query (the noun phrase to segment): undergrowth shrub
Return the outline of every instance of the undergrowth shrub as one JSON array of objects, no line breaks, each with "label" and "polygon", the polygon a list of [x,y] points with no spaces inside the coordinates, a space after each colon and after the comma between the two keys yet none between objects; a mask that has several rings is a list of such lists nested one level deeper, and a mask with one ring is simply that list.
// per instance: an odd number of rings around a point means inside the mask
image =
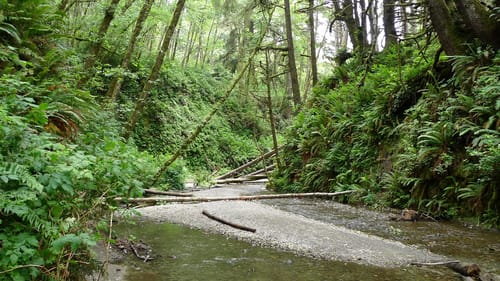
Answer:
[{"label": "undergrowth shrub", "polygon": [[[120,140],[112,131],[84,131],[83,121],[90,123],[99,119],[95,116],[84,115],[82,110],[76,115],[65,115],[60,112],[76,112],[79,99],[89,99],[90,97],[66,85],[65,89],[73,95],[73,102],[69,93],[66,100],[51,96],[54,85],[45,83],[37,84],[21,75],[15,77],[3,74],[0,78],[0,236],[0,268],[5,271],[1,280],[31,280],[68,279],[77,276],[89,259],[89,249],[99,237],[94,234],[91,222],[98,220],[115,205],[114,198],[120,196],[141,196],[144,182],[151,178],[158,167],[153,157]],[[71,131],[72,135],[68,136],[64,131]],[[59,119],[50,119],[55,114]]]}]

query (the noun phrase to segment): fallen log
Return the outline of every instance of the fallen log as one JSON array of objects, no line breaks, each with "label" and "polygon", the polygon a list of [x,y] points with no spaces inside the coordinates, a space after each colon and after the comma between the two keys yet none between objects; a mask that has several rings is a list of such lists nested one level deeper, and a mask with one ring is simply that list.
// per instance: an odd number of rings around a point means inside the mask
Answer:
[{"label": "fallen log", "polygon": [[144,189],[144,193],[146,194],[159,195],[173,196],[182,197],[191,197],[194,196],[190,193],[173,192],[167,191],[160,191],[152,189]]},{"label": "fallen log", "polygon": [[262,174],[256,174],[254,175],[248,175],[243,177],[237,178],[231,178],[216,180],[216,184],[223,184],[238,183],[242,183],[250,181],[254,181],[256,180],[263,179],[267,178],[267,176]]},{"label": "fallen log", "polygon": [[232,176],[238,173],[255,164],[272,156],[276,153],[276,150],[272,150],[251,161],[227,173],[216,178],[216,180],[224,179]]},{"label": "fallen log", "polygon": [[266,168],[260,169],[258,170],[248,174],[248,175],[245,176],[250,176],[263,173],[268,173],[272,171],[273,171],[273,170],[275,166],[275,164],[271,164],[271,165],[264,167]]},{"label": "fallen log", "polygon": [[202,213],[204,215],[211,219],[238,229],[255,233],[256,231],[256,229],[234,223],[228,221],[215,216],[209,213],[205,210],[203,210]]},{"label": "fallen log", "polygon": [[337,192],[331,193],[324,193],[320,192],[312,193],[298,193],[276,194],[269,194],[259,195],[243,196],[221,197],[202,197],[180,198],[157,197],[141,198],[125,198],[117,197],[114,201],[134,203],[153,202],[204,202],[219,201],[252,200],[272,199],[295,198],[311,198],[332,197],[349,194],[355,192],[354,190],[348,190],[346,191]]}]

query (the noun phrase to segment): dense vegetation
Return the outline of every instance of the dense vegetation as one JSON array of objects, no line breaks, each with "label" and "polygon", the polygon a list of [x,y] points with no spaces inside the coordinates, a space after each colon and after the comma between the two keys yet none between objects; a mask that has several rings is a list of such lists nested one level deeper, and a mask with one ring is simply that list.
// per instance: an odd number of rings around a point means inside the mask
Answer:
[{"label": "dense vegetation", "polygon": [[[122,136],[124,124],[133,107],[153,57],[147,56],[137,62],[125,78],[121,93],[116,103],[111,103],[104,97],[107,83],[116,70],[105,64],[118,59],[114,53],[109,54],[92,70],[97,73],[85,82],[81,83],[92,72],[84,66],[90,45],[73,46],[62,34],[69,20],[48,1],[1,1],[0,26],[0,250],[0,280],[38,280],[75,278],[85,273],[91,253],[88,248],[103,238],[95,226],[106,225],[106,217],[117,208],[113,198],[140,196],[162,164],[218,99],[231,76],[227,70],[214,68],[202,70],[191,67],[181,67],[174,62],[164,65],[152,96],[129,142]],[[253,133],[260,134],[265,130],[254,115],[248,117],[245,123],[231,122],[227,116],[242,115],[255,109],[253,104],[242,104],[231,98],[223,110],[189,148],[185,154],[185,160],[180,160],[170,166],[157,183],[156,187],[182,189],[187,176],[195,177],[199,181],[207,181],[212,170],[227,169],[242,163],[258,154],[258,140],[253,137]]]},{"label": "dense vegetation", "polygon": [[[487,7],[488,16],[472,25],[464,15],[460,24],[469,28],[459,34],[441,32],[449,22],[435,20],[436,13],[444,4],[452,16],[461,15],[462,0],[449,7],[442,1],[423,2],[419,1],[334,1],[328,5],[316,5],[313,1],[280,5],[271,1],[160,1],[0,0],[0,280],[71,280],[80,278],[92,266],[91,245],[108,238],[107,223],[118,206],[114,198],[142,196],[143,188],[182,189],[188,177],[206,185],[216,173],[236,167],[278,145],[283,145],[271,183],[275,190],[300,192],[355,189],[361,191],[349,200],[375,206],[411,207],[436,217],[474,216],[491,226],[500,225],[499,165],[500,155],[500,99],[498,42],[491,35],[500,21],[498,8]],[[316,46],[315,24],[322,20],[335,35],[334,43],[325,39]],[[383,9],[386,45],[379,45],[378,18]],[[402,25],[395,27],[393,3],[398,3]],[[319,68],[325,75],[311,92]],[[480,34],[472,32],[485,26],[493,26]],[[316,63],[317,52],[322,54],[323,61]],[[455,45],[445,38],[452,34]],[[425,26],[431,19],[435,27]]]},{"label": "dense vegetation", "polygon": [[392,48],[374,57],[369,71],[355,59],[336,69],[335,75],[323,80],[315,90],[306,109],[299,114],[287,134],[287,144],[281,155],[284,168],[276,172],[272,184],[279,190],[304,191],[337,191],[349,189],[360,190],[357,198],[350,198],[371,205],[384,205],[401,208],[414,208],[433,216],[450,218],[458,215],[477,216],[490,225],[499,225],[500,198],[498,188],[500,169],[497,164],[500,159],[499,109],[500,87],[500,56],[488,49],[475,48],[470,56],[442,57],[432,61],[437,48],[430,48],[425,55],[415,59],[417,50],[411,46],[400,49]]}]

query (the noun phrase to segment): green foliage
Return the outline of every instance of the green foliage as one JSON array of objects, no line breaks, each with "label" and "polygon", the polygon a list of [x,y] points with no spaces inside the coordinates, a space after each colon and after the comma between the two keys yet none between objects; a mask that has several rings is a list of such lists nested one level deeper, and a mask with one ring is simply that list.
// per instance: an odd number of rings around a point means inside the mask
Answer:
[{"label": "green foliage", "polygon": [[451,64],[454,76],[447,80],[440,78],[445,76],[431,68],[428,62],[409,60],[414,56],[413,49],[407,48],[399,54],[390,50],[376,56],[363,84],[359,84],[361,70],[351,61],[315,89],[307,109],[297,116],[287,135],[288,144],[281,155],[284,167],[274,173],[271,185],[278,190],[306,191],[355,189],[360,191],[354,199],[362,201],[366,204],[386,204],[399,207],[411,207],[438,217],[451,217],[459,215],[476,215],[492,226],[497,225],[500,214],[500,201],[498,191],[500,171],[498,167],[500,143],[500,102],[499,56],[490,50],[478,48],[469,56],[455,57],[441,63]]},{"label": "green foliage", "polygon": [[[86,93],[73,89],[67,85],[53,84],[47,80],[39,84],[20,73],[16,76],[8,75],[0,76],[0,238],[0,268],[9,271],[2,276],[2,280],[31,280],[66,279],[80,271],[78,261],[85,261],[89,258],[88,248],[95,243],[96,237],[86,233],[91,233],[88,222],[98,219],[115,204],[113,198],[120,196],[141,196],[144,183],[151,179],[158,168],[157,160],[145,152],[139,152],[135,147],[121,141],[105,113],[95,115],[85,114],[90,111],[97,112],[98,107]],[[66,127],[71,128],[72,135],[63,133]],[[58,91],[55,87],[60,87],[65,90]],[[33,265],[26,268],[18,265]],[[91,130],[97,126],[100,130]]]},{"label": "green foliage", "polygon": [[[155,154],[169,154],[175,151],[210,111],[221,95],[227,81],[224,77],[220,82],[217,77],[193,68],[182,68],[174,63],[164,65],[158,84],[146,106],[136,127],[133,137],[139,148]],[[231,98],[224,110],[217,114],[184,154],[184,162],[192,173],[201,174],[238,166],[255,157],[258,153],[253,136],[262,134],[262,127],[257,121],[254,113],[247,113],[254,110],[249,102],[244,105],[235,98]],[[123,88],[125,95],[121,97],[126,106],[120,108],[121,117],[125,122],[134,105],[130,101],[138,95],[140,79],[135,80],[127,79]],[[178,189],[183,188],[183,179],[187,171],[180,165],[172,168],[163,177],[171,188]]]}]

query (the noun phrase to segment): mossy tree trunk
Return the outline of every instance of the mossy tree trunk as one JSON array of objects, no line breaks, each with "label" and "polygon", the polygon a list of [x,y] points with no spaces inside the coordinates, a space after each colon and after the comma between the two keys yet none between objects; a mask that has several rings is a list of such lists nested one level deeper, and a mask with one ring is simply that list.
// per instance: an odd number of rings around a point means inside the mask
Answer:
[{"label": "mossy tree trunk", "polygon": [[[139,36],[143,28],[143,25],[148,16],[152,6],[154,0],[145,0],[136,22],[135,26],[128,43],[127,49],[121,63],[121,71],[125,71],[127,70]],[[115,100],[121,88],[122,83],[125,75],[121,72],[116,76],[115,76],[110,84],[107,95],[113,101]]]},{"label": "mossy tree trunk", "polygon": [[500,24],[494,18],[490,17],[492,13],[479,1],[475,0],[456,0],[452,1],[438,0],[428,0],[428,5],[432,24],[438,36],[440,42],[447,55],[464,55],[467,51],[467,44],[473,42],[475,38],[498,49],[500,46]]},{"label": "mossy tree trunk", "polygon": [[[117,6],[121,0],[112,0],[110,4],[106,9],[104,18],[101,22],[96,38],[94,42],[91,46],[90,54],[87,58],[84,64],[84,69],[89,70],[93,69],[96,61],[102,49],[102,45],[107,32],[114,17]],[[79,86],[83,84],[91,77],[93,73],[85,75],[79,82]]]},{"label": "mossy tree trunk", "polygon": [[167,27],[164,34],[162,45],[156,59],[155,63],[148,79],[144,85],[139,98],[136,103],[135,108],[132,114],[126,127],[124,135],[125,139],[128,139],[135,127],[137,121],[147,100],[152,89],[154,83],[157,79],[159,75],[165,56],[169,48],[170,42],[172,38],[186,1],[187,0],[178,0],[175,10],[169,25]]},{"label": "mossy tree trunk", "polygon": [[318,80],[317,60],[316,53],[316,40],[314,18],[314,0],[309,0],[308,19],[309,30],[310,38],[310,58],[311,70],[312,82],[312,86],[315,86],[317,84]]},{"label": "mossy tree trunk", "polygon": [[[395,0],[384,0],[383,3],[383,19],[385,38],[385,48],[389,47],[397,42],[397,35],[395,25]],[[402,23],[405,24],[406,26],[406,23]]]},{"label": "mossy tree trunk", "polygon": [[285,16],[285,24],[286,32],[288,52],[288,66],[290,75],[292,95],[293,100],[294,104],[297,108],[300,107],[301,103],[300,89],[299,84],[296,64],[294,43],[293,40],[293,33],[292,28],[291,13],[290,4],[289,0],[284,0]]}]

